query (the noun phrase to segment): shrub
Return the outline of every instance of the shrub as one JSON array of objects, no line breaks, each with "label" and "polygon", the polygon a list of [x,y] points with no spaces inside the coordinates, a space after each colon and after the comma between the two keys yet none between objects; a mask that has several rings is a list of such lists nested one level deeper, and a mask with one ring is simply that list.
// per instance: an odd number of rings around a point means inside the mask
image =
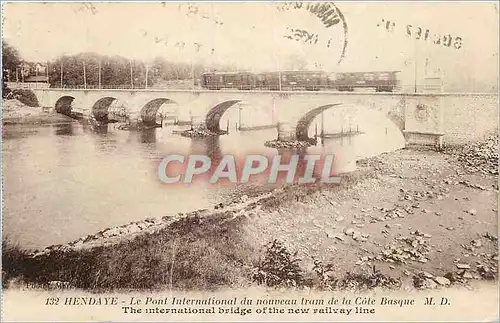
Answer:
[{"label": "shrub", "polygon": [[267,245],[265,255],[258,265],[253,276],[253,280],[259,284],[271,287],[302,287],[306,285],[306,280],[304,277],[303,272],[299,265],[299,260],[296,256],[296,254],[292,255],[281,242],[275,239],[275,240]]},{"label": "shrub", "polygon": [[338,284],[338,279],[333,276],[334,270],[334,266],[331,264],[324,264],[320,261],[314,260],[313,270],[317,277],[317,281],[313,282],[315,286],[320,289],[325,289],[332,290],[336,288]]},{"label": "shrub", "polygon": [[31,107],[39,107],[39,103],[37,98],[35,94],[30,90],[26,89],[15,89],[10,93],[9,98],[16,99],[23,103],[24,104]]},{"label": "shrub", "polygon": [[27,260],[29,257],[28,252],[17,245],[12,243],[8,240],[4,239],[2,243],[2,285],[4,288],[8,286],[9,282],[13,279],[19,278],[23,278],[23,274],[27,271],[26,267],[30,264]]},{"label": "shrub", "polygon": [[8,88],[5,82],[3,82],[2,85],[2,98],[7,98],[11,92],[11,89]]},{"label": "shrub", "polygon": [[338,282],[336,287],[339,289],[364,290],[383,287],[383,288],[387,288],[394,289],[401,287],[401,280],[392,278],[385,275],[373,266],[371,272],[365,273],[354,273],[348,272],[346,276]]}]

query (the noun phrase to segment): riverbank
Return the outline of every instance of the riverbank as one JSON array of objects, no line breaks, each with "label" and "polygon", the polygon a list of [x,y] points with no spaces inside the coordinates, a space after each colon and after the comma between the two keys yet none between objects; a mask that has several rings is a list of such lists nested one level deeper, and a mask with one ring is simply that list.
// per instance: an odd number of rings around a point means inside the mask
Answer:
[{"label": "riverbank", "polygon": [[2,119],[4,125],[21,124],[53,124],[74,122],[75,120],[70,117],[54,112],[43,112],[42,108],[38,107],[30,107],[22,103],[16,99],[2,99]]},{"label": "riverbank", "polygon": [[253,285],[326,289],[365,288],[428,288],[466,284],[474,280],[496,280],[498,267],[497,216],[498,187],[497,183],[498,155],[496,136],[480,144],[451,149],[444,153],[427,150],[404,149],[359,162],[357,171],[343,177],[341,185],[296,185],[241,195],[210,210],[201,210],[175,216],[147,220],[105,230],[63,246],[53,246],[35,254],[4,243],[3,281],[5,286],[15,286],[24,281],[39,282],[60,281],[75,287],[93,290],[123,289],[191,289],[246,288]]}]

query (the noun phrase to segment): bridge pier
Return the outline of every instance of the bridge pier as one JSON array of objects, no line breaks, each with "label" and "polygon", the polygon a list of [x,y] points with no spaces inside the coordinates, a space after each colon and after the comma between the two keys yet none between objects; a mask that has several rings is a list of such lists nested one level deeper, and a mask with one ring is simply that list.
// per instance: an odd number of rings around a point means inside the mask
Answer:
[{"label": "bridge pier", "polygon": [[205,118],[200,116],[192,116],[191,119],[191,128],[194,130],[205,130],[207,129],[207,125],[205,121]]},{"label": "bridge pier", "polygon": [[293,141],[297,140],[296,132],[294,127],[290,123],[286,122],[280,122],[277,127],[278,129],[278,140],[281,141]]}]

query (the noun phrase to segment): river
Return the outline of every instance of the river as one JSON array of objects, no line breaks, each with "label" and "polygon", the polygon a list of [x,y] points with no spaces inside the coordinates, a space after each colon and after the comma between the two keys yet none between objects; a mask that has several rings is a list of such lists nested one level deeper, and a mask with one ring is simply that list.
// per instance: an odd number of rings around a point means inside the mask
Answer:
[{"label": "river", "polygon": [[[258,153],[269,155],[278,153],[276,149],[264,147],[264,142],[278,137],[276,129],[237,132],[231,123],[229,135],[205,139],[190,139],[172,133],[174,126],[141,131],[118,130],[115,123],[100,131],[94,131],[77,122],[58,125],[5,125],[3,131],[3,236],[25,248],[41,248],[54,244],[65,243],[106,228],[152,217],[158,217],[210,207],[222,202],[242,187],[209,184],[205,181],[188,184],[170,186],[158,180],[158,165],[165,156],[172,153],[189,154],[203,154],[216,158],[228,154],[239,156]],[[332,152],[341,157],[336,167],[338,172],[350,169],[356,159],[371,156],[401,147],[401,133],[394,134],[379,126],[376,134],[369,132],[353,137],[328,139],[314,147],[307,148],[309,153]],[[316,126],[310,126],[313,133]]]}]

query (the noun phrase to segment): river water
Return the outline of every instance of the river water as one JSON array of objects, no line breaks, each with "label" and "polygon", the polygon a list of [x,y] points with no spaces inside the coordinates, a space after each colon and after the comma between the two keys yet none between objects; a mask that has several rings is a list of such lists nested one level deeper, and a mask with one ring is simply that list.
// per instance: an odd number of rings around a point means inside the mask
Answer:
[{"label": "river water", "polygon": [[[208,155],[215,160],[226,154],[241,156],[258,153],[268,155],[278,154],[276,149],[264,147],[264,142],[278,137],[276,129],[236,132],[231,123],[229,135],[205,139],[185,138],[173,133],[174,126],[141,131],[120,131],[114,123],[99,131],[92,130],[77,122],[58,125],[5,125],[3,131],[3,236],[25,248],[42,248],[52,244],[65,243],[106,228],[152,217],[157,217],[209,207],[221,202],[243,187],[209,184],[205,181],[170,186],[158,180],[158,165],[165,156],[172,153]],[[353,137],[328,139],[314,147],[308,148],[308,153],[333,153],[339,157],[334,165],[337,172],[352,170],[355,160],[400,148],[405,144],[400,132],[393,129],[378,125],[374,129]],[[310,132],[318,127],[315,123]]]}]

